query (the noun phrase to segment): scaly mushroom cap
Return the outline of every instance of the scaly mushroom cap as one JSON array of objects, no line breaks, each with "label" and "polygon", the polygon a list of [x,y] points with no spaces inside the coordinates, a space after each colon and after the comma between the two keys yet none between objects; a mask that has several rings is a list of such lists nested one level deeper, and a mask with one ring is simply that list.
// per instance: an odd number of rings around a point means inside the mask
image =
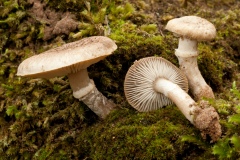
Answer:
[{"label": "scaly mushroom cap", "polygon": [[144,112],[148,111],[155,110],[164,106],[169,105],[174,103],[171,100],[162,94],[154,90],[154,84],[156,79],[160,78],[164,78],[180,86],[183,90],[188,91],[188,82],[186,77],[180,70],[180,69],[175,66],[170,62],[160,57],[146,57],[148,58],[143,58],[138,61],[135,61],[133,65],[129,69],[126,75],[124,83],[124,91],[126,98],[130,105],[139,111]]},{"label": "scaly mushroom cap", "polygon": [[25,76],[35,78],[49,78],[66,75],[71,73],[75,73],[82,69],[86,69],[89,66],[103,59],[117,49],[117,47],[113,40],[107,37],[101,36],[94,36],[92,37],[84,38],[78,41],[62,45],[62,46],[49,50],[38,55],[33,56],[25,60],[19,65],[17,73],[18,76]]},{"label": "scaly mushroom cap", "polygon": [[165,28],[166,29],[180,36],[195,40],[200,41],[209,41],[216,37],[216,29],[214,25],[205,19],[200,17],[194,16],[183,16],[185,17],[177,18],[173,19],[169,21],[168,22]]}]

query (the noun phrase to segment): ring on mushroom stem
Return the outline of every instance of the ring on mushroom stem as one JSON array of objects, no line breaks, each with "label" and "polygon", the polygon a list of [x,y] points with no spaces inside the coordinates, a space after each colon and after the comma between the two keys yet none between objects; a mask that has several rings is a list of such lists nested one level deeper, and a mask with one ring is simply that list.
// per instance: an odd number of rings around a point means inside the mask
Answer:
[{"label": "ring on mushroom stem", "polygon": [[107,37],[101,36],[91,36],[93,37],[84,38],[78,41],[62,45],[62,46],[49,50],[38,55],[33,56],[25,60],[19,65],[17,73],[18,76],[22,76],[34,78],[52,78],[58,76],[62,76],[66,75],[68,76],[71,88],[72,88],[74,97],[82,101],[94,112],[101,118],[104,118],[115,108],[115,104],[99,92],[95,86],[93,80],[90,79],[88,75],[87,68],[92,64],[96,63],[112,53],[117,47],[113,40]]},{"label": "ring on mushroom stem", "polygon": [[206,103],[201,103],[200,106],[187,94],[188,88],[188,84],[186,76],[182,73],[180,69],[175,66],[170,62],[160,57],[147,57],[134,62],[134,63],[129,69],[126,75],[124,83],[124,91],[126,98],[130,105],[136,109],[141,112],[145,112],[155,110],[164,106],[174,103],[188,120],[200,130],[204,139],[208,135],[212,138],[212,142],[218,140],[221,135],[221,127],[219,123],[219,117],[215,109]]},{"label": "ring on mushroom stem", "polygon": [[202,97],[211,98],[215,98],[214,94],[210,86],[206,83],[199,70],[197,62],[198,51],[197,48],[197,41],[209,41],[213,39],[216,35],[216,30],[213,24],[205,19],[195,16],[183,16],[185,17],[177,18],[173,19],[168,22],[165,28],[166,29],[172,32],[180,37],[179,40],[178,49],[175,50],[175,54],[179,60],[180,68],[186,75],[189,83],[189,87],[190,91],[193,95],[196,101],[200,100]]}]

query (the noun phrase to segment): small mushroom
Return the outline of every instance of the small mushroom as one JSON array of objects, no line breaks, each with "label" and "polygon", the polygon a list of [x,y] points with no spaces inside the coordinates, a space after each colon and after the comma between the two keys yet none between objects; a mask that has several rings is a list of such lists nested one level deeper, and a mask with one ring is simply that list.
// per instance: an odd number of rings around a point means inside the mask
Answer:
[{"label": "small mushroom", "polygon": [[189,83],[189,87],[190,91],[193,95],[196,101],[200,100],[202,97],[211,98],[215,98],[214,94],[211,87],[206,83],[199,70],[197,62],[197,58],[198,54],[197,45],[198,41],[209,41],[213,39],[216,35],[216,30],[213,24],[205,19],[195,16],[183,16],[185,17],[177,18],[173,19],[168,22],[165,28],[166,29],[176,34],[176,35],[180,36],[179,40],[178,49],[175,50],[175,54],[179,60],[180,68],[186,75]]},{"label": "small mushroom", "polygon": [[134,63],[129,69],[126,75],[124,83],[124,92],[127,100],[132,107],[141,112],[145,112],[155,110],[164,106],[174,103],[188,120],[200,130],[203,137],[205,139],[207,134],[211,137],[212,141],[218,140],[221,135],[221,127],[219,123],[219,117],[217,113],[214,108],[206,103],[206,101],[202,101],[198,104],[187,94],[188,84],[186,76],[175,66],[170,62],[160,57],[147,57],[134,62]]},{"label": "small mushroom", "polygon": [[62,76],[67,75],[69,79],[70,85],[73,91],[73,96],[83,102],[94,112],[101,118],[104,118],[115,108],[115,104],[107,99],[104,95],[98,91],[94,84],[93,80],[89,79],[87,68],[92,64],[96,63],[112,53],[117,47],[115,43],[109,38],[102,36],[92,36],[94,37],[85,38],[71,43],[65,44],[61,46],[31,57],[25,60],[20,64],[18,68],[17,75],[20,76],[35,78],[52,78],[58,76]]}]

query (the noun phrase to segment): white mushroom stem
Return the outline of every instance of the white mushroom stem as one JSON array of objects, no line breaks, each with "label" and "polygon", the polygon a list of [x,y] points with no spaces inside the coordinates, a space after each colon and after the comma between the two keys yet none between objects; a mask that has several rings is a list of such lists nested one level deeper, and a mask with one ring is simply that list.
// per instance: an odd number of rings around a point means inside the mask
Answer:
[{"label": "white mushroom stem", "polygon": [[198,56],[198,52],[197,48],[198,44],[197,41],[182,37],[180,38],[179,39],[178,50],[177,48],[175,54],[177,54],[177,56],[189,57],[194,56]]},{"label": "white mushroom stem", "polygon": [[175,54],[177,57],[179,61],[180,68],[185,74],[187,78],[188,79],[190,92],[193,94],[195,100],[197,101],[201,99],[202,97],[211,98],[215,98],[214,94],[211,88],[206,82],[202,76],[199,70],[197,62],[198,51],[197,50],[197,41],[181,37],[179,40],[179,42],[178,49],[176,49]]},{"label": "white mushroom stem", "polygon": [[84,96],[90,92],[95,86],[93,82],[91,82],[90,78],[89,78],[87,69],[83,69],[75,73],[69,74],[68,75],[70,85],[73,91],[73,96],[78,99]]},{"label": "white mushroom stem", "polygon": [[206,138],[206,135],[210,135],[210,136],[213,142],[214,141],[218,140],[221,135],[221,127],[219,123],[219,117],[217,113],[214,108],[208,105],[204,104],[203,102],[201,106],[200,106],[183,90],[176,84],[175,84],[170,81],[163,78],[160,78],[156,79],[153,86],[155,91],[163,94],[174,102],[179,109],[183,114],[194,126],[200,130],[203,137]]},{"label": "white mushroom stem", "polygon": [[155,91],[163,94],[167,97],[173,101],[183,114],[193,125],[194,123],[194,114],[193,116],[194,111],[196,108],[196,104],[194,100],[183,90],[176,84],[175,84],[170,81],[163,78],[159,78],[155,81],[154,85],[154,89]]},{"label": "white mushroom stem", "polygon": [[106,98],[101,92],[99,92],[95,86],[94,81],[89,78],[88,74],[87,69],[84,69],[72,74],[69,74],[68,76],[70,84],[70,85],[73,91],[73,96],[81,101],[82,101],[97,115],[101,118],[105,118],[111,111],[111,110],[115,109],[115,104],[111,101]]}]

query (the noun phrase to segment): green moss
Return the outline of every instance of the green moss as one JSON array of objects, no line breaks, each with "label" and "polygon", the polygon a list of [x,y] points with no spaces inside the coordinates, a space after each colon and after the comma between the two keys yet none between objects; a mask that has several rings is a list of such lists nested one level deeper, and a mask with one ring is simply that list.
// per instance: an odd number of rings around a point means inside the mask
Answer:
[{"label": "green moss", "polygon": [[[198,134],[194,128],[189,127],[191,125],[176,107],[172,106],[154,112],[144,113],[137,113],[133,110],[125,109],[111,113],[107,119],[100,124],[95,125],[81,132],[81,135],[85,135],[83,137],[79,137],[77,140],[83,142],[83,145],[79,146],[79,151],[84,151],[80,154],[84,157],[88,157],[92,159],[123,159],[127,157],[131,159],[133,158],[142,159],[146,158],[147,159],[175,159],[179,156],[180,158],[191,147],[181,142],[181,136],[188,134]],[[90,148],[91,152],[83,152],[89,150]],[[91,132],[92,129],[95,132]]]},{"label": "green moss", "polygon": [[199,55],[198,60],[199,68],[205,79],[208,84],[215,90],[221,90],[221,87],[225,86],[223,84],[222,86],[224,79],[232,79],[234,76],[235,71],[237,66],[237,64],[232,61],[233,60],[228,59],[224,56],[223,55],[225,51],[224,48],[220,47],[216,49],[214,49],[211,45],[207,44],[200,44],[198,48],[199,48]]},{"label": "green moss", "polygon": [[[149,4],[142,0],[132,1],[119,1],[95,0],[79,2],[75,0],[55,1],[41,1],[47,5],[43,8],[55,14],[71,12],[79,23],[78,28],[67,35],[53,35],[48,40],[44,39],[47,24],[29,15],[32,4],[27,1],[12,1],[0,2],[0,27],[0,78],[1,82],[0,89],[0,157],[15,159],[112,159],[183,159],[233,159],[239,156],[239,89],[238,78],[240,60],[239,53],[239,9],[240,3],[234,0],[222,1],[217,0],[211,1],[183,1],[188,4],[181,7],[180,1],[171,0],[165,1],[154,0]],[[219,111],[223,131],[223,135],[220,141],[215,144],[211,144],[207,141],[203,141],[198,130],[186,120],[181,113],[174,105],[150,113],[139,113],[129,106],[124,96],[123,85],[125,74],[134,61],[144,57],[153,56],[162,56],[178,66],[178,62],[173,50],[177,48],[178,40],[173,34],[164,30],[164,25],[172,18],[185,15],[197,15],[206,18],[217,27],[217,38],[211,42],[199,42],[199,67],[205,79],[215,91],[217,99],[209,102]],[[74,41],[84,37],[94,35],[107,35],[117,43],[118,48],[113,54],[102,61],[89,67],[89,74],[101,92],[116,103],[119,108],[108,116],[106,120],[100,121],[84,104],[73,98],[67,77],[59,77],[49,80],[20,78],[15,75],[19,64],[22,60],[51,48],[58,46],[65,42]],[[237,83],[230,87],[229,85],[234,79]]]}]

